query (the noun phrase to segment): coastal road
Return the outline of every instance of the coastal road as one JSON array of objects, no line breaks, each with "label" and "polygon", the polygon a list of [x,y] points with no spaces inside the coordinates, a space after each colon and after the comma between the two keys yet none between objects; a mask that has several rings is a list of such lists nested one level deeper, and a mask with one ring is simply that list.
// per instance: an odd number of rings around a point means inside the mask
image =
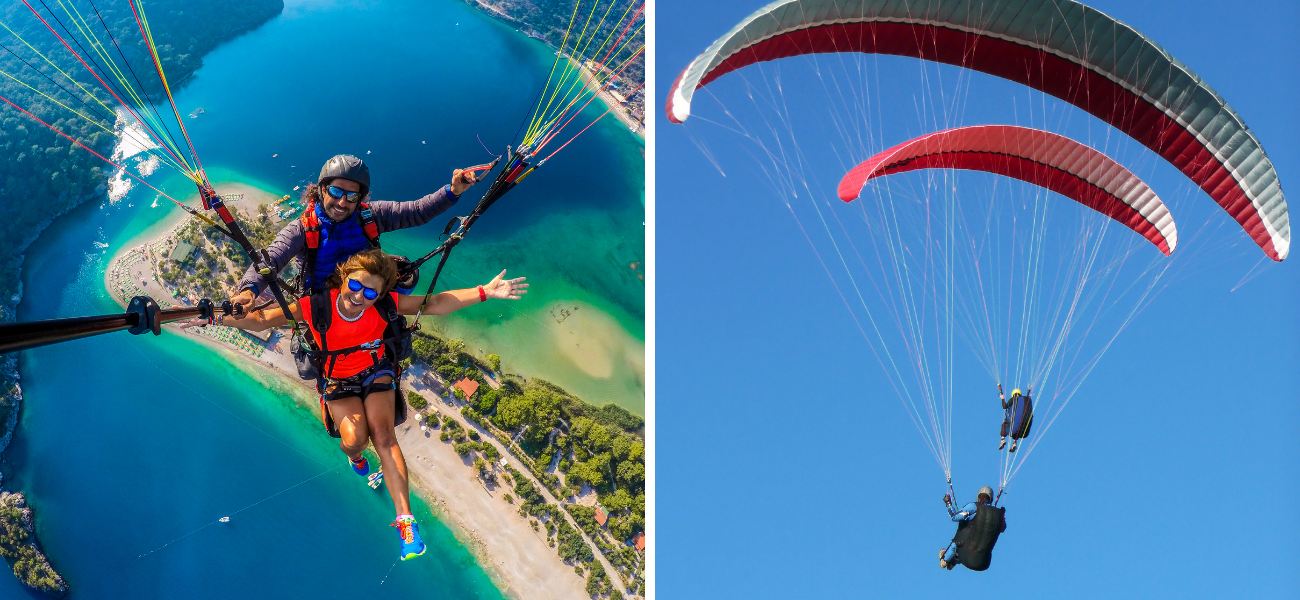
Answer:
[{"label": "coastal road", "polygon": [[[502,457],[506,457],[508,463],[531,481],[545,501],[558,507],[556,512],[574,528],[591,547],[595,558],[601,562],[613,587],[626,597],[630,596],[622,582],[621,576],[608,561],[599,547],[562,507],[561,503],[553,495],[550,490],[533,476],[530,469],[508,448],[502,445],[492,433],[462,417],[462,425],[475,428],[479,432],[481,440],[494,445]],[[465,404],[434,394],[443,404],[458,415]],[[411,377],[407,384],[409,389],[415,389],[417,386],[434,393],[415,377]]]}]

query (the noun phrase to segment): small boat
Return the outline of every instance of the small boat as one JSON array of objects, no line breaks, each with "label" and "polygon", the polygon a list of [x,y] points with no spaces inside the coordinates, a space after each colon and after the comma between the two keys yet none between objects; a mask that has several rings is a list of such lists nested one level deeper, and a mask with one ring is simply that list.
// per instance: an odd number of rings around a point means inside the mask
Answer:
[{"label": "small boat", "polygon": [[372,152],[369,150],[367,150],[367,154],[369,154]]},{"label": "small boat", "polygon": [[382,471],[377,471],[369,475],[367,479],[367,484],[373,489],[377,489],[379,485],[383,482],[383,476]]},{"label": "small boat", "polygon": [[219,522],[228,522],[230,521],[230,517],[228,516],[226,516],[219,519]]},{"label": "small boat", "polygon": [[273,158],[277,158],[278,157],[278,153],[274,153],[276,154],[273,154]]}]

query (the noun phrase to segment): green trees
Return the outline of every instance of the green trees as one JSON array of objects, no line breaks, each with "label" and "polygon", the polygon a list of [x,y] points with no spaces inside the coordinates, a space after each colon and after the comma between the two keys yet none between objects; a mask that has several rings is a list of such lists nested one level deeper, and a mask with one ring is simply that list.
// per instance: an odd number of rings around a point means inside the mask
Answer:
[{"label": "green trees", "polygon": [[528,427],[521,441],[532,446],[538,446],[545,441],[559,416],[560,398],[551,390],[538,387],[530,387],[523,394],[513,395],[506,395],[498,401],[496,414],[492,420],[500,427],[508,431],[515,431]]},{"label": "green trees", "polygon": [[479,414],[491,414],[496,408],[502,393],[494,388],[478,392],[473,400],[471,405]]},{"label": "green trees", "polygon": [[[535,478],[563,499],[578,491],[584,483],[595,489],[609,518],[604,531],[596,526],[593,509],[572,505],[566,506],[577,522],[596,540],[605,554],[621,569],[635,567],[635,559],[620,559],[624,554],[622,544],[645,529],[645,448],[643,438],[644,420],[613,404],[597,407],[586,403],[545,380],[502,377],[500,390],[481,387],[461,414],[468,420],[486,429],[499,428],[518,441],[517,449],[504,435],[501,442],[527,455],[525,461]],[[557,552],[566,560],[587,564],[594,559],[594,551],[553,505],[548,505],[532,481],[510,469],[501,479],[512,486],[506,500],[517,504],[521,516],[533,515],[546,520],[545,515],[555,515],[547,523],[548,532],[554,529]],[[415,356],[448,379],[468,375],[472,380],[482,362],[465,353],[463,340],[444,340],[422,332],[415,339]],[[496,462],[501,455],[490,441],[478,441],[479,433],[448,418],[439,439],[456,441],[455,449],[464,457],[477,450],[484,456],[474,460]],[[603,569],[596,579],[603,592],[610,588]],[[499,370],[499,356],[489,355],[485,362]],[[563,480],[547,469],[557,460]]]},{"label": "green trees", "polygon": [[556,537],[559,542],[558,551],[561,558],[567,560],[577,562],[591,562],[594,558],[594,553],[588,544],[584,541],[579,533],[564,519],[556,519]]},{"label": "green trees", "polygon": [[[0,220],[0,295],[8,297],[17,291],[20,251],[38,225],[93,196],[101,196],[112,167],[16,110],[0,111],[0,154],[7,158],[0,162],[0,205],[5,207],[5,218]],[[182,4],[181,0],[166,0],[152,14],[152,32],[165,70],[174,86],[179,84],[202,65],[202,56],[238,33],[255,27],[282,11],[282,0],[184,0],[184,11],[167,11],[162,6]],[[106,157],[112,153],[115,138],[83,119],[63,117],[60,109],[19,83],[6,78],[0,82],[0,93]],[[102,3],[98,10],[114,34],[138,31],[131,7],[125,3]],[[61,95],[58,89],[31,72],[18,57],[7,53],[0,57],[0,71],[11,73],[43,92]],[[127,49],[137,74],[154,72],[139,33],[119,36],[118,42]],[[50,56],[58,56],[63,47],[57,38],[38,24],[23,36],[38,49]],[[35,21],[22,3],[9,3],[0,10],[0,19],[9,24]],[[142,78],[144,93],[161,93],[161,83],[155,78]],[[100,119],[112,128],[112,114]],[[109,95],[100,91],[99,96],[108,100]]]},{"label": "green trees", "polygon": [[25,517],[22,510],[10,505],[2,505],[0,509],[0,556],[10,563],[16,576],[30,587],[52,593],[62,590],[61,579],[50,567],[47,561],[30,542],[30,535],[25,526]]},{"label": "green trees", "polygon": [[425,408],[428,404],[424,397],[416,392],[412,391],[407,391],[407,400],[410,406],[418,410]]}]

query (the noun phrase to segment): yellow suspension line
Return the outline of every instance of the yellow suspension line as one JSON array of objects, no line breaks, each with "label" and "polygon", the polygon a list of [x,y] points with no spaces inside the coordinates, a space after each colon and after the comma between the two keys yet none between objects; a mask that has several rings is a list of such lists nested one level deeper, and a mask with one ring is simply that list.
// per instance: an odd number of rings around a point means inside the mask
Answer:
[{"label": "yellow suspension line", "polygon": [[569,24],[562,39],[561,47],[556,53],[556,57],[553,63],[542,91],[538,97],[537,103],[532,111],[533,119],[530,123],[530,127],[525,133],[525,140],[531,135],[533,126],[535,122],[537,111],[540,107],[546,91],[549,87],[555,71],[556,66],[563,57],[563,49],[567,43],[568,37],[575,19],[579,3],[575,2],[574,7]]},{"label": "yellow suspension line", "polygon": [[[95,35],[91,27],[73,6],[70,11],[69,6],[62,0],[57,0],[58,4],[88,42],[95,52],[135,103],[142,108],[143,118],[152,122],[142,124],[150,128],[156,133],[161,122],[151,116],[148,111],[144,110],[145,102],[141,95],[127,80],[124,74],[109,54],[107,50]],[[179,155],[180,151],[161,136],[156,136],[162,143],[167,145],[171,151]]]},{"label": "yellow suspension line", "polygon": [[[541,122],[541,116],[549,110],[550,103],[553,99],[570,67],[567,49],[568,45],[568,40],[572,33],[577,11],[581,4],[581,0],[575,0],[574,11],[562,42],[557,52],[557,65],[560,60],[565,60],[566,64],[560,81],[556,83],[555,89],[549,94],[545,94],[546,106],[540,110],[534,110],[528,129],[525,135],[525,140],[530,139],[535,136],[536,128]],[[548,78],[547,87],[554,79],[554,66]],[[574,43],[575,49],[581,41],[581,35]],[[592,9],[592,14],[600,1],[596,0]],[[591,14],[585,22],[589,23]]]},{"label": "yellow suspension line", "polygon": [[[551,105],[549,103],[545,114],[539,116],[536,120],[547,125],[535,128],[529,141],[535,141],[543,137],[542,132],[559,120],[571,106],[586,96],[580,92],[574,99],[565,106],[564,110],[558,110],[554,113],[550,112]],[[578,74],[573,81],[569,83],[569,88],[564,94],[560,104],[565,104],[565,100],[568,100],[581,83],[584,90],[586,87],[585,82],[582,82],[581,72],[586,71],[585,67],[582,63],[591,60],[579,58],[579,62],[576,68],[572,68],[574,59],[570,58],[570,69],[566,69],[566,73],[564,78],[556,88],[556,94],[558,95],[559,88],[564,87],[565,83],[568,79],[568,73],[571,72]],[[626,18],[628,13],[635,4],[635,2],[630,2],[618,21],[614,25],[593,56],[603,51],[613,38],[619,27]],[[586,53],[586,48],[589,48],[591,43],[595,38],[610,12],[616,3],[612,1],[611,2],[592,34],[591,39],[586,39],[584,48],[576,53],[578,57],[583,57]],[[581,45],[586,37],[586,26],[584,26],[584,31],[578,42],[575,43],[575,51],[580,43]],[[595,73],[592,73],[593,84],[597,82]],[[635,37],[635,34],[629,38],[629,42]],[[594,14],[596,6],[593,6],[592,14]],[[601,82],[598,87],[604,86]],[[590,22],[590,15],[588,21],[588,26]],[[640,33],[640,27],[636,32]],[[553,99],[558,96],[552,96]]]},{"label": "yellow suspension line", "polygon": [[[609,75],[602,78],[603,73],[597,71],[593,71],[590,76],[593,83],[598,89],[603,88],[609,79],[616,73],[622,70],[624,66],[638,55],[641,50],[631,55],[621,63],[615,66],[615,68],[603,67],[609,70]],[[574,104],[589,95],[585,92],[579,93],[563,110],[557,111],[556,119],[561,116]],[[576,81],[569,92],[579,89],[588,90],[588,86],[584,85],[580,88],[576,85]],[[641,28],[639,27],[634,34],[633,39],[636,33],[640,33]],[[565,98],[570,97],[567,92]]]},{"label": "yellow suspension line", "polygon": [[[78,110],[64,104],[55,98],[36,88],[7,72],[0,70],[0,75],[3,75],[59,106],[85,119],[87,122],[96,126],[113,136],[121,138],[126,136],[120,136],[113,130],[108,128],[98,121],[86,115]],[[160,160],[164,162],[169,166],[183,173],[184,171],[169,157],[153,154],[151,150],[144,150],[154,156],[159,156]],[[140,144],[140,140],[132,138],[132,141]],[[145,143],[152,143],[146,138]]]},{"label": "yellow suspension line", "polygon": [[[163,86],[168,98],[180,129],[190,147],[190,153],[195,160],[196,165],[200,164],[181,117],[175,103],[161,63],[142,4],[141,0],[128,0],[135,7],[146,42]],[[195,166],[190,173],[190,179],[196,183],[201,183],[203,179],[200,166]]]},{"label": "yellow suspension line", "polygon": [[[550,126],[546,129],[542,130],[546,132],[545,135],[541,136],[539,140],[539,148],[549,143],[553,137],[557,135],[559,131],[566,127],[568,123],[572,121],[577,115],[567,115],[567,113],[562,113],[556,120],[564,120],[564,123],[559,125],[558,127]],[[607,110],[599,117],[591,124],[593,124],[598,121],[615,108],[614,106],[609,106]],[[644,46],[642,46],[637,53],[632,56],[629,60],[640,54],[644,50]],[[575,103],[583,98],[589,97],[586,95],[575,99]],[[569,117],[568,119],[564,119],[565,115]],[[591,127],[590,123],[587,127]],[[603,85],[601,89],[603,90]],[[590,100],[587,101],[590,103]]]},{"label": "yellow suspension line", "polygon": [[97,103],[109,113],[116,115],[116,111],[105,104],[94,94],[65,72],[55,63],[34,47],[10,28],[2,21],[0,21],[0,27],[2,27],[31,50],[48,64],[72,83],[90,98]]},{"label": "yellow suspension line", "polygon": [[[591,77],[595,90],[590,89],[584,84],[582,88],[583,91],[575,96],[565,105],[563,110],[558,111],[555,115],[548,117],[548,122],[543,126],[538,128],[537,139],[541,139],[553,126],[567,115],[569,109],[581,101],[603,90],[606,84],[613,75],[621,70],[645,49],[643,44],[638,51],[627,58],[615,68],[610,70],[610,74],[602,79],[598,77],[598,73],[592,73]],[[638,27],[637,34],[642,30]],[[567,92],[564,98],[568,99]],[[538,141],[534,139],[528,141]]]},{"label": "yellow suspension line", "polygon": [[[574,46],[575,50],[586,34],[586,30],[599,4],[599,0],[596,0],[593,4],[592,9],[588,16],[578,40]],[[572,69],[572,58],[567,63],[560,85],[563,85],[563,81],[567,80],[568,74]],[[548,101],[546,107],[541,114],[547,114],[554,99],[554,96]],[[535,113],[534,120],[534,125],[539,122],[539,115]],[[560,47],[561,56],[563,56],[565,45]],[[529,132],[533,132],[534,127],[530,124]],[[566,31],[566,40],[568,36]],[[559,85],[556,86],[558,91]]]}]

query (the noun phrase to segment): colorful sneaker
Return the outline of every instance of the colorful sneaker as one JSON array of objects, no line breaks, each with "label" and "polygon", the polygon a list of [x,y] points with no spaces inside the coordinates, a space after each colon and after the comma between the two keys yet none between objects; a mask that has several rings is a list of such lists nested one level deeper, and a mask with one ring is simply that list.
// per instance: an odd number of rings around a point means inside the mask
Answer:
[{"label": "colorful sneaker", "polygon": [[354,472],[362,476],[366,476],[369,472],[368,463],[364,456],[361,456],[356,459],[349,458],[349,463]]},{"label": "colorful sneaker", "polygon": [[390,525],[398,528],[401,537],[400,558],[404,561],[423,554],[426,549],[418,530],[418,525],[411,515],[403,515]]}]

